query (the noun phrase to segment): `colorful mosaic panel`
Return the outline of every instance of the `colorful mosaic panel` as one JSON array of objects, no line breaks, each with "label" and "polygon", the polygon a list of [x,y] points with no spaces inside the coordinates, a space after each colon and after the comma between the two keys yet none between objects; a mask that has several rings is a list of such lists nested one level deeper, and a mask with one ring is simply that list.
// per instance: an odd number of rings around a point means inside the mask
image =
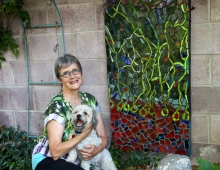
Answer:
[{"label": "colorful mosaic panel", "polygon": [[115,146],[124,150],[138,150],[155,152],[160,153],[172,153],[190,155],[191,146],[190,131],[190,69],[189,33],[190,29],[190,1],[184,0],[108,0],[105,11],[105,23],[106,45],[108,61],[108,83],[111,113],[112,142]]}]

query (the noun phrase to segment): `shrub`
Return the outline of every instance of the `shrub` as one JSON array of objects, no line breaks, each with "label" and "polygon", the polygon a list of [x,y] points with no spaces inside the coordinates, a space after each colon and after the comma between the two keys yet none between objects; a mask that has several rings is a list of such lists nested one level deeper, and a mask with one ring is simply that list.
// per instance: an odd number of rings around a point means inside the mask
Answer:
[{"label": "shrub", "polygon": [[149,168],[157,167],[158,162],[161,160],[161,156],[159,155],[154,156],[142,151],[137,151],[139,150],[133,151],[128,150],[126,151],[122,151],[122,150],[118,148],[113,146],[113,144],[112,144],[109,150],[115,164],[117,168],[122,170],[126,169],[130,167],[134,167],[132,168],[133,170],[140,169],[135,167],[151,167]]},{"label": "shrub", "polygon": [[31,166],[31,159],[32,151],[37,142],[36,138],[32,138],[28,137],[27,132],[23,131],[20,131],[19,125],[17,129],[10,127],[1,126],[0,129],[0,170],[28,170],[32,169]]}]

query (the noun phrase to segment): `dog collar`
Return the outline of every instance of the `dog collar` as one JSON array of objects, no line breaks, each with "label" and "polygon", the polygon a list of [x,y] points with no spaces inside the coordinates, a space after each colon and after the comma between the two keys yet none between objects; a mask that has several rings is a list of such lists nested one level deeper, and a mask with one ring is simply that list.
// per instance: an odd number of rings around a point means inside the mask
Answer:
[{"label": "dog collar", "polygon": [[75,136],[74,134],[80,134],[80,132],[76,130],[75,131],[75,132],[72,136],[73,139]]}]

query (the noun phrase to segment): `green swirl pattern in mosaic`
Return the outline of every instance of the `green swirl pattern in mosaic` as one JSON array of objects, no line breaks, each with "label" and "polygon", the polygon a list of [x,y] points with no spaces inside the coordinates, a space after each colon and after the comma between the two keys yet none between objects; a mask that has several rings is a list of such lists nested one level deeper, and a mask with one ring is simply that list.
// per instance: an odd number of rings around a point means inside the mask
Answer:
[{"label": "green swirl pattern in mosaic", "polygon": [[190,2],[187,0],[159,0],[153,1],[145,0],[121,0],[117,1],[109,0],[106,6],[105,13],[105,33],[108,62],[108,84],[111,112],[111,123],[113,143],[117,146],[123,149],[139,150],[168,153],[190,154],[190,54],[189,44],[190,40]]}]

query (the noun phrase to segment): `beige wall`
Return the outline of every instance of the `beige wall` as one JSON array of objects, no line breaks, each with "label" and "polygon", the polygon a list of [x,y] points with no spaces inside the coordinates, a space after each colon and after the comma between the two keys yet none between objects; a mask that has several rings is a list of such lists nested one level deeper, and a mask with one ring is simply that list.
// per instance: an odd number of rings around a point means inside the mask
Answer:
[{"label": "beige wall", "polygon": [[[196,7],[192,12],[191,45],[191,79],[192,119],[192,160],[204,152],[209,153],[213,150],[211,161],[220,162],[220,157],[218,152],[220,149],[220,114],[218,108],[220,101],[220,40],[219,36],[220,30],[220,0],[192,0],[192,5]],[[65,36],[66,52],[76,55],[80,60],[83,66],[83,78],[84,78],[82,90],[87,91],[96,96],[100,104],[109,137],[111,135],[110,128],[109,106],[107,86],[106,63],[106,56],[104,36],[103,0],[56,0],[62,19],[64,26]],[[22,39],[22,29],[18,19],[14,19],[12,27],[15,37],[20,46],[20,56],[16,59],[9,51],[5,55],[8,62],[4,62],[0,71],[0,124],[12,125],[13,126],[20,125],[23,130],[27,130],[27,93],[25,63],[25,57]],[[30,63],[29,69],[30,75],[30,81],[45,82],[50,81],[56,81],[53,71],[53,63],[57,56],[62,54],[61,29],[47,28],[42,29],[27,30],[28,46],[28,52]],[[31,91],[30,105],[31,109],[30,120],[30,133],[35,135],[42,131],[43,112],[50,99],[59,91],[60,86],[36,85],[31,87]],[[31,16],[32,25],[54,23],[57,19],[53,5],[49,6],[46,5],[47,1],[43,0],[36,1],[32,0],[25,0],[25,7],[29,12]],[[52,50],[57,43],[57,39],[59,44],[59,53],[54,53]]]},{"label": "beige wall", "polygon": [[216,0],[192,0],[192,4],[196,9],[191,12],[192,16],[191,35],[191,78],[192,122],[192,154],[191,158],[198,156],[203,156],[205,151],[210,158],[213,162],[220,162],[220,153],[219,155],[220,147],[220,113],[218,109],[220,102],[220,71],[219,67],[220,63],[220,39],[218,38],[220,33],[220,14],[219,10],[220,6],[220,1]]},{"label": "beige wall", "polygon": [[[55,0],[61,16],[64,27],[65,39],[65,45],[66,53],[71,53],[78,57],[83,67],[83,85],[81,90],[92,93],[98,99],[109,136],[111,135],[110,130],[110,117],[107,85],[106,58],[104,26],[103,11],[103,0]],[[3,124],[15,126],[20,125],[23,130],[27,130],[27,87],[25,57],[23,37],[23,30],[18,19],[13,19],[11,28],[19,45],[20,54],[17,60],[9,51],[5,55],[7,62],[4,62],[0,71],[0,124]],[[62,54],[61,28],[41,28],[39,29],[31,29],[27,30],[27,41],[29,61],[30,82],[55,82],[57,81],[53,72],[53,64],[56,58]],[[30,86],[30,134],[35,135],[39,134],[42,130],[43,118],[43,112],[50,99],[59,92],[61,86],[41,85]],[[37,1],[31,0],[25,0],[25,9],[29,12],[32,24],[30,25],[51,24],[55,24],[55,21],[59,21],[53,5],[47,6],[48,1],[42,0]],[[53,48],[58,42],[59,50],[57,53],[53,52]]]}]

